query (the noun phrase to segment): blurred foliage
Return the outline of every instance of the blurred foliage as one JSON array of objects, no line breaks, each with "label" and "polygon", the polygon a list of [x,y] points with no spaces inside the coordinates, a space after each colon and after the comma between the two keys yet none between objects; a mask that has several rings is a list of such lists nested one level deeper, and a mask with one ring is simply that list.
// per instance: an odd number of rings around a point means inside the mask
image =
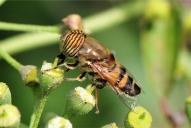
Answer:
[{"label": "blurred foliage", "polygon": [[[153,1],[151,0],[151,4],[147,4],[146,8],[139,17],[135,17],[119,25],[103,30],[91,35],[113,51],[117,59],[131,72],[142,87],[143,92],[138,98],[138,104],[140,104],[150,111],[153,118],[152,128],[159,128],[163,127],[167,128],[174,127],[188,128],[189,123],[185,118],[185,112],[181,116],[175,113],[184,111],[185,99],[191,94],[191,77],[190,73],[191,63],[190,53],[191,35],[191,22],[190,18],[191,14],[191,3],[185,0],[179,1],[167,1],[161,0]],[[72,13],[78,13],[84,18],[116,6],[121,4],[128,3],[124,0],[110,0],[106,1],[22,1],[6,1],[0,8],[0,21],[19,23],[45,25],[51,25],[60,24],[62,18]],[[112,90],[108,86],[100,91],[99,102],[100,114],[96,115],[93,111],[86,115],[76,117],[71,119],[73,126],[81,128],[87,127],[100,127],[109,122],[115,122],[117,126],[122,127],[124,119],[128,110],[120,101]],[[12,93],[12,103],[20,109],[22,123],[29,124],[29,120],[33,109],[34,102],[34,98],[30,89],[24,85],[21,78],[15,70],[2,60],[0,60],[0,81],[7,83]],[[88,84],[87,82],[80,83],[78,82],[64,82],[63,86],[53,92],[48,99],[48,103],[43,114],[41,126],[45,125],[44,119],[48,112],[51,112],[60,114],[64,113],[66,97],[71,90],[78,86],[84,86]],[[59,44],[59,38],[57,44],[53,45],[26,51],[13,55],[17,60],[23,64],[28,64],[40,66],[44,60],[53,61],[55,56],[59,53],[58,42]],[[0,41],[11,36],[20,34],[23,32],[0,31]],[[67,73],[68,76],[77,76],[80,71],[77,70]],[[160,102],[164,97],[169,103],[164,105],[165,102]],[[108,16],[108,23],[110,19]]]}]

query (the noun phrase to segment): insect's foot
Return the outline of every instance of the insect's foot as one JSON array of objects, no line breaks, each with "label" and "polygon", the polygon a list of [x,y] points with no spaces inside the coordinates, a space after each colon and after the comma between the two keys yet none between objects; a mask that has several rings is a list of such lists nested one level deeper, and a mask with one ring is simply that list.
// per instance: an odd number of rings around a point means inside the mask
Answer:
[{"label": "insect's foot", "polygon": [[72,70],[76,68],[68,65],[69,64],[64,63],[64,65],[67,69],[68,70]]},{"label": "insect's foot", "polygon": [[85,77],[81,78],[77,77],[79,78],[76,78],[76,80],[81,82],[85,80],[86,78]]},{"label": "insect's foot", "polygon": [[99,114],[101,112],[98,110],[96,110],[95,114]]}]

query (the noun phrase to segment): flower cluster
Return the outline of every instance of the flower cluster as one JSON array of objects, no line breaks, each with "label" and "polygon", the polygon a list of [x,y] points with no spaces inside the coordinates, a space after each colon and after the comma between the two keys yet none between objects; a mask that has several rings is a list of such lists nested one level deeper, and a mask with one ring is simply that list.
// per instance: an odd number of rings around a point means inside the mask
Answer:
[{"label": "flower cluster", "polygon": [[15,128],[19,126],[20,124],[20,120],[21,116],[19,110],[15,106],[11,104],[11,93],[8,87],[5,83],[0,82],[0,127],[10,127]]}]

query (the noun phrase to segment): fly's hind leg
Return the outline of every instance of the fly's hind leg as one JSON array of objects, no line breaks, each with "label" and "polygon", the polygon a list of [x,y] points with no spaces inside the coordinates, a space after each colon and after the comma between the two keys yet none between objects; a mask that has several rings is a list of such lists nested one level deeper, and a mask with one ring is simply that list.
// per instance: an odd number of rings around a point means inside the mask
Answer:
[{"label": "fly's hind leg", "polygon": [[96,87],[96,114],[100,113],[99,112],[99,108],[98,104],[99,98],[99,89],[101,89],[106,86],[106,83],[107,81],[100,78],[97,78],[93,83],[92,85]]},{"label": "fly's hind leg", "polygon": [[101,89],[105,87],[106,85],[106,83],[107,81],[100,78],[96,79],[93,83],[94,87],[95,85],[97,89]]},{"label": "fly's hind leg", "polygon": [[105,87],[107,82],[107,81],[103,79],[98,76],[97,75],[96,73],[92,72],[88,72],[89,75],[92,76],[92,82],[93,80],[92,85],[94,86],[98,89],[101,89]]},{"label": "fly's hind leg", "polygon": [[96,101],[95,99],[96,103],[96,112],[94,113],[99,114],[99,108],[98,104],[99,94],[99,90],[100,89],[96,88]]}]

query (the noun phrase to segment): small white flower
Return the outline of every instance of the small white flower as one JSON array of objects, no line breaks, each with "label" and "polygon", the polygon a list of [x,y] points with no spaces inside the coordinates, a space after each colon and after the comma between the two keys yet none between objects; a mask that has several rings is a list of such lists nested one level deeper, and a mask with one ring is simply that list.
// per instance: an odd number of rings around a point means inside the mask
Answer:
[{"label": "small white flower", "polygon": [[72,128],[72,125],[70,121],[62,117],[58,116],[55,117],[48,121],[48,123],[47,128]]},{"label": "small white flower", "polygon": [[78,95],[79,95],[82,100],[83,101],[87,103],[89,103],[93,105],[94,107],[95,103],[95,99],[88,91],[81,87],[76,87],[75,90]]}]

